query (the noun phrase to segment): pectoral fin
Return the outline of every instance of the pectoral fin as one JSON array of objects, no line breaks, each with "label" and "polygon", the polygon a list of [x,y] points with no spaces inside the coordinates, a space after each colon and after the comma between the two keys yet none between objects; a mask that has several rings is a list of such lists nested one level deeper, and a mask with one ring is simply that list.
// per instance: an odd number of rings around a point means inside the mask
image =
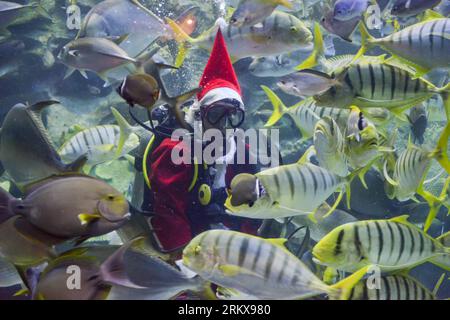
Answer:
[{"label": "pectoral fin", "polygon": [[86,225],[91,223],[101,218],[101,216],[96,214],[82,213],[78,215],[78,219],[80,220],[81,224],[82,225]]}]

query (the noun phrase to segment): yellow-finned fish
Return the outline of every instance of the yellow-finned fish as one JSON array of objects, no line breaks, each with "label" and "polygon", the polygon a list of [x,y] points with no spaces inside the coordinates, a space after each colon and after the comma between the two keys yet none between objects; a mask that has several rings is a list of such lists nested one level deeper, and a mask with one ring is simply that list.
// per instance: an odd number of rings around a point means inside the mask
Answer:
[{"label": "yellow-finned fish", "polygon": [[363,268],[351,276],[332,286],[328,286],[315,276],[301,261],[288,251],[284,245],[287,239],[265,239],[238,232],[225,230],[211,230],[202,233],[195,237],[186,247],[183,251],[183,264],[207,280],[226,288],[230,288],[251,296],[261,299],[303,299],[322,294],[328,294],[331,299],[347,299],[353,285],[365,275],[367,268]]},{"label": "yellow-finned fish", "polygon": [[386,37],[377,39],[371,36],[364,24],[360,24],[362,46],[359,52],[355,57],[356,59],[365,53],[371,47],[378,46],[392,54],[395,58],[399,57],[402,62],[415,68],[418,76],[422,75],[436,68],[450,68],[450,58],[448,53],[450,50],[450,19],[428,10],[428,17],[423,21],[393,33]]},{"label": "yellow-finned fish", "polygon": [[230,24],[236,27],[253,26],[259,23],[261,23],[274,12],[275,8],[279,5],[283,6],[287,8],[292,9],[293,5],[290,0],[240,0],[238,6],[232,15],[230,19]]},{"label": "yellow-finned fish", "polygon": [[413,198],[417,192],[426,199],[432,209],[425,224],[425,230],[428,230],[437,213],[438,208],[435,203],[441,201],[423,189],[423,184],[431,164],[431,159],[436,159],[449,175],[450,173],[450,164],[447,152],[447,146],[450,135],[450,123],[448,123],[440,137],[437,146],[434,150],[430,151],[414,145],[410,140],[407,147],[399,156],[395,164],[393,171],[393,178],[389,176],[386,163],[384,167],[384,174],[386,179],[393,187],[391,196],[396,198],[400,201],[404,201]]},{"label": "yellow-finned fish", "polygon": [[450,118],[450,83],[441,88],[438,88],[424,78],[414,78],[414,75],[407,70],[398,66],[386,62],[383,57],[364,57],[361,62],[354,63],[346,67],[341,71],[337,72],[335,76],[339,80],[337,85],[332,86],[326,92],[313,96],[318,106],[330,106],[342,108],[347,108],[352,105],[355,105],[362,109],[384,107],[399,116],[403,116],[403,112],[430,98],[435,94],[441,94],[445,102],[446,115]]},{"label": "yellow-finned fish", "polygon": [[[351,111],[348,109],[328,107],[322,107],[318,106],[313,98],[307,98],[290,107],[286,107],[282,100],[269,88],[265,86],[261,86],[268,97],[274,109],[271,116],[265,125],[267,127],[272,127],[286,114],[291,117],[301,132],[303,140],[313,136],[315,126],[319,120],[327,116],[335,120],[342,132],[346,130],[349,116]],[[383,127],[389,122],[390,116],[389,112],[382,108],[373,108],[363,111],[366,117],[379,127]]]},{"label": "yellow-finned fish", "polygon": [[139,137],[134,132],[136,131],[115,108],[111,108],[113,114],[118,124],[119,125],[102,125],[82,130],[66,141],[60,148],[58,152],[64,161],[73,161],[83,155],[87,156],[87,165],[92,166],[105,162],[113,160],[128,153],[139,146]]},{"label": "yellow-finned fish", "polygon": [[350,198],[349,184],[358,173],[358,170],[345,177],[341,177],[325,169],[310,163],[305,159],[307,152],[298,163],[273,168],[262,171],[254,175],[248,174],[239,174],[232,180],[229,193],[225,206],[230,214],[237,216],[260,219],[273,219],[299,215],[313,215],[319,206],[335,192],[340,191],[335,203],[325,216],[331,213],[340,202],[345,190],[347,194],[347,199]]},{"label": "yellow-finned fish", "polygon": [[[377,265],[383,271],[391,271],[414,267],[425,262],[430,262],[450,271],[450,248],[443,245],[439,238],[435,240],[422,230],[407,221],[408,216],[404,215],[388,220],[371,220],[354,222],[339,226],[318,242],[312,252],[314,259],[317,263],[345,271],[351,272],[368,265]],[[441,238],[449,237],[445,233]]]},{"label": "yellow-finned fish", "polygon": [[215,26],[198,37],[194,39],[187,35],[175,22],[168,18],[166,18],[168,25],[173,29],[174,37],[180,44],[179,54],[175,64],[177,67],[181,65],[184,59],[186,52],[185,43],[199,47],[207,50],[211,50],[218,30],[220,27],[227,45],[228,50],[232,60],[236,61],[246,57],[257,57],[284,53],[312,47],[313,36],[304,23],[294,16],[281,11],[275,11],[261,23],[255,26],[245,27],[238,28],[228,24],[222,20],[218,20]]},{"label": "yellow-finned fish", "polygon": [[331,117],[327,116],[317,122],[314,133],[314,146],[319,163],[320,166],[339,176],[344,177],[348,175],[349,173],[347,161],[347,157],[345,153],[345,141],[340,129],[336,122]]},{"label": "yellow-finned fish", "polygon": [[435,294],[428,290],[428,289],[415,279],[409,276],[398,275],[380,276],[380,287],[369,288],[367,280],[363,280],[353,287],[348,300],[435,300],[436,298]]}]

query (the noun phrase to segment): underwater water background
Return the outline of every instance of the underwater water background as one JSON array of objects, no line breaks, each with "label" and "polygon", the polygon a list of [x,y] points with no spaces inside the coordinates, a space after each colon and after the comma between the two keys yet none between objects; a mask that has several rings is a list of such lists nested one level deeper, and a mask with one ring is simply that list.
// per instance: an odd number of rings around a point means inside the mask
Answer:
[{"label": "underwater water background", "polygon": [[[33,103],[45,100],[55,100],[60,102],[47,108],[43,113],[43,121],[54,144],[58,149],[71,133],[76,125],[87,128],[102,124],[116,123],[109,107],[115,106],[131,125],[137,125],[128,113],[128,105],[116,92],[117,84],[104,87],[104,81],[93,72],[88,72],[88,80],[76,72],[64,80],[67,67],[56,58],[63,46],[76,37],[78,30],[69,30],[66,25],[67,14],[65,9],[70,1],[52,0],[41,0],[40,4],[52,16],[53,22],[33,10],[25,10],[16,21],[7,28],[7,32],[0,32],[0,44],[12,40],[22,41],[24,46],[5,55],[0,52],[0,128],[9,110],[17,103]],[[383,177],[373,169],[367,175],[367,191],[356,178],[352,184],[352,209],[347,211],[344,201],[338,206],[360,220],[373,219],[386,219],[410,213],[412,222],[424,222],[428,212],[428,206],[410,206],[414,201],[403,203],[389,198],[385,195]],[[233,64],[241,85],[247,115],[243,128],[262,128],[273,109],[260,85],[265,85],[276,91],[278,79],[257,77],[251,74],[248,69],[253,58],[245,58]],[[223,1],[171,0],[156,1],[146,0],[140,2],[160,17],[172,17],[192,6],[199,6],[197,29],[192,36],[196,37],[213,25],[217,18],[224,14],[224,7],[231,3]],[[208,58],[208,52],[193,48],[180,69],[164,77],[165,85],[173,96],[197,86]],[[132,202],[136,174],[132,163],[124,157],[108,163],[95,166],[89,174],[105,181],[125,195]],[[280,131],[280,149],[284,164],[295,163],[310,145],[311,141],[300,141],[301,134],[290,117],[284,117],[276,126]],[[428,262],[413,269],[410,274],[431,291],[444,271]],[[446,123],[445,118],[430,120],[425,135],[425,143],[433,147]],[[450,221],[446,209],[442,206],[437,220],[428,232],[433,238],[450,229]],[[334,37],[334,54],[356,54],[358,46]],[[409,125],[400,126],[396,147],[401,150],[407,145],[410,129]],[[173,61],[176,55],[177,44],[171,43],[159,52],[167,61]],[[11,297],[21,286],[0,288],[0,299],[26,299],[26,297]],[[82,18],[99,0],[76,0],[76,5],[80,7]],[[450,284],[448,271],[437,298],[450,298]],[[300,100],[277,89],[277,94],[288,107],[295,104]],[[320,9],[315,8],[302,18],[311,28],[313,21],[319,19]],[[433,193],[439,193],[445,180],[443,176],[425,187]],[[0,187],[17,194],[6,174],[0,177]],[[437,162],[433,162],[428,178],[434,176],[441,170]],[[134,108],[135,113],[143,120],[147,120],[145,111]],[[431,99],[430,108],[439,109],[440,99]],[[280,226],[275,224],[270,234],[279,238]],[[311,256],[306,253],[301,259],[312,266]],[[382,49],[375,49],[370,52],[375,55],[383,53]],[[106,237],[99,240],[110,244],[111,239]],[[439,78],[439,74],[432,73],[430,79]],[[27,4],[22,0],[14,2]],[[393,122],[391,128],[398,126]],[[301,243],[301,232],[298,237]]]}]

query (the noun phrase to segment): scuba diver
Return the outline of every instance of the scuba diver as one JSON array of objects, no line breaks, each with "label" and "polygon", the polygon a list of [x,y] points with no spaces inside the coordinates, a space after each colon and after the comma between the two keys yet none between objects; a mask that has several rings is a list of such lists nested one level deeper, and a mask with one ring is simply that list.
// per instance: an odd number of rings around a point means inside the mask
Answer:
[{"label": "scuba diver", "polygon": [[[197,94],[197,98],[187,111],[185,117],[187,122],[194,130],[191,141],[199,141],[204,149],[212,141],[203,141],[203,133],[210,128],[222,131],[224,152],[218,155],[214,164],[210,165],[194,162],[175,164],[172,158],[173,153],[187,152],[188,145],[183,141],[172,140],[170,135],[155,134],[147,145],[142,162],[142,169],[145,180],[144,198],[142,210],[153,214],[148,220],[150,226],[155,247],[162,252],[180,254],[185,245],[198,234],[209,229],[225,228],[252,234],[256,234],[260,224],[259,220],[234,217],[225,212],[224,204],[227,197],[227,191],[234,176],[241,173],[256,174],[260,169],[256,161],[250,161],[252,156],[249,151],[249,146],[245,143],[245,164],[236,164],[236,137],[231,129],[238,129],[245,119],[245,110],[241,95],[241,89],[231,62],[223,36],[219,28],[215,41],[214,46],[200,82],[201,91]],[[174,130],[171,126],[166,123],[164,128],[169,132]]]}]

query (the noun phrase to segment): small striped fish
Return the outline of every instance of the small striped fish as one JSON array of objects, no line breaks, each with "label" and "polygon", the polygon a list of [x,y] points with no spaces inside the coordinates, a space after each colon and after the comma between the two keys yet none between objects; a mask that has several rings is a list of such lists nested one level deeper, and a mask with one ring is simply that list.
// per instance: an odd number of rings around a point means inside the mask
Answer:
[{"label": "small striped fish", "polygon": [[408,216],[402,216],[387,220],[372,220],[349,223],[336,228],[321,240],[312,250],[314,259],[317,263],[333,267],[340,270],[351,272],[368,265],[377,265],[384,271],[390,271],[408,268],[427,262],[434,263],[450,271],[449,257],[450,248],[443,246],[439,239],[433,239],[422,230],[411,224],[407,220]]},{"label": "small striped fish", "polygon": [[446,150],[449,136],[450,136],[450,124],[447,125],[440,137],[437,148],[432,151],[428,151],[409,142],[407,147],[399,156],[395,164],[393,174],[393,178],[390,178],[385,169],[385,177],[395,188],[395,197],[400,201],[405,201],[411,199],[417,191],[421,188],[421,183],[431,164],[431,160],[434,158],[441,163],[444,169],[450,171],[450,164],[448,159]]},{"label": "small striped fish", "polygon": [[[216,35],[220,26],[231,57],[234,61],[247,57],[256,57],[276,55],[301,49],[307,49],[311,47],[313,38],[312,34],[302,21],[290,14],[280,11],[276,11],[261,23],[255,26],[245,27],[235,27],[226,23],[223,19],[217,21],[216,25],[197,38],[194,39],[190,37],[173,21],[167,18],[168,24],[174,32],[176,41],[182,43],[187,42],[207,50],[211,50],[213,46]],[[183,58],[179,56],[176,61],[182,62]]]},{"label": "small striped fish", "polygon": [[326,116],[317,123],[316,125],[313,139],[317,157],[320,167],[324,168],[337,175],[343,177],[347,176],[349,172],[347,164],[347,157],[345,153],[345,140],[336,122],[330,117]]},{"label": "small striped fish", "polygon": [[139,145],[139,137],[133,132],[133,129],[120,114],[113,108],[113,113],[119,125],[102,125],[83,130],[77,133],[64,143],[58,151],[61,157],[65,161],[72,161],[82,155],[87,155],[87,164],[93,166],[104,162],[113,160],[128,153]]},{"label": "small striped fish", "polygon": [[318,106],[330,106],[342,108],[347,108],[352,105],[356,105],[362,109],[367,108],[377,108],[382,107],[398,113],[402,112],[430,98],[435,94],[442,94],[445,101],[446,110],[450,110],[450,102],[449,98],[450,84],[442,88],[438,88],[423,78],[418,78],[414,79],[412,74],[404,69],[387,63],[375,63],[362,60],[362,62],[353,64],[340,73],[336,77],[340,80],[338,85],[334,85],[330,89],[323,93],[314,97]]},{"label": "small striped fish", "polygon": [[[230,196],[226,200],[225,206],[231,215],[260,219],[274,219],[298,215],[306,215],[311,214],[335,192],[340,191],[340,195],[330,212],[332,212],[340,201],[344,191],[353,177],[353,174],[346,177],[341,177],[334,174],[325,169],[310,163],[304,163],[300,161],[299,163],[282,166],[265,170],[254,175],[254,184],[247,185],[247,189],[241,189],[241,193],[246,193],[253,194],[257,189],[257,196],[255,201],[249,201],[237,206],[232,205],[232,201],[233,188],[239,189],[240,185],[232,185]],[[233,179],[241,179],[239,175]]]},{"label": "small striped fish", "polygon": [[351,291],[349,300],[435,300],[436,296],[416,280],[408,276],[393,275],[391,276],[384,276],[380,278],[380,288],[369,288],[366,280],[360,281]]},{"label": "small striped fish", "polygon": [[242,233],[226,230],[210,230],[200,234],[191,241],[183,251],[183,264],[207,280],[224,287],[234,289],[245,294],[261,299],[302,299],[322,294],[327,294],[333,299],[346,299],[352,287],[363,277],[367,270],[366,267],[351,276],[332,286],[328,286],[319,279],[297,258],[284,247],[285,239],[265,239]]},{"label": "small striped fish", "polygon": [[358,140],[353,136],[347,138],[346,142],[346,154],[348,158],[348,163],[350,167],[354,169],[366,167],[368,165],[381,155],[380,150],[379,139],[379,135],[377,130],[373,124],[369,123],[367,127],[360,131],[358,135],[359,139]]},{"label": "small striped fish", "polygon": [[441,18],[439,19],[433,19],[418,23],[380,39],[376,39],[371,36],[365,26],[361,23],[362,44],[362,48],[357,56],[361,55],[370,47],[375,46],[379,46],[393,55],[399,57],[407,64],[409,64],[418,69],[418,75],[423,74],[432,69],[441,67],[450,68],[450,18]]},{"label": "small striped fish", "polygon": [[[322,107],[318,106],[313,98],[310,98],[303,100],[291,107],[286,107],[279,97],[269,88],[265,86],[261,86],[267,95],[274,109],[272,115],[264,126],[269,127],[273,126],[286,114],[291,117],[302,134],[302,138],[306,139],[313,136],[315,126],[319,120],[327,116],[335,120],[342,132],[346,129],[347,123],[350,113],[350,109]],[[390,116],[386,109],[378,108],[373,108],[364,111],[364,115],[371,121],[379,126],[384,126],[389,122]]]}]

